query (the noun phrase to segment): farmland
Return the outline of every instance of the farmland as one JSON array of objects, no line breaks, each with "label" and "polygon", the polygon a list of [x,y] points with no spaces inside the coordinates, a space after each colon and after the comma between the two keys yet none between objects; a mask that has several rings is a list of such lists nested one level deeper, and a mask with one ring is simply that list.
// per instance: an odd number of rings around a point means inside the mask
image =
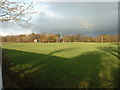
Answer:
[{"label": "farmland", "polygon": [[[79,43],[21,43],[3,44],[2,49],[3,47],[3,52],[5,55],[3,58],[5,57],[9,63],[10,65],[10,70],[15,73],[18,77],[14,77],[17,78],[12,80],[17,84],[18,87],[30,87],[57,88],[107,88],[111,88],[118,87],[118,74],[119,68],[118,66],[119,62],[118,49],[118,45],[114,44],[106,43],[81,43],[77,42]],[[13,75],[10,76],[14,79]]]}]

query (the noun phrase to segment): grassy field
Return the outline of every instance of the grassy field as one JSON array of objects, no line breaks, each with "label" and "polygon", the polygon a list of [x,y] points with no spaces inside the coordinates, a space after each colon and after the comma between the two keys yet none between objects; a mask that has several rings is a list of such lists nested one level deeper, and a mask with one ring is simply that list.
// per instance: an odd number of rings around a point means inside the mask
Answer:
[{"label": "grassy field", "polygon": [[16,80],[15,80],[19,87],[19,83],[20,84],[24,87],[46,87],[51,88],[51,87],[55,88],[59,87],[64,88],[91,88],[118,87],[118,65],[119,61],[118,50],[118,46],[115,44],[103,43],[15,43],[11,44],[3,44],[2,49],[3,47],[3,51],[5,54],[5,56],[9,62],[11,66],[10,70],[14,72],[20,78],[16,78]]}]

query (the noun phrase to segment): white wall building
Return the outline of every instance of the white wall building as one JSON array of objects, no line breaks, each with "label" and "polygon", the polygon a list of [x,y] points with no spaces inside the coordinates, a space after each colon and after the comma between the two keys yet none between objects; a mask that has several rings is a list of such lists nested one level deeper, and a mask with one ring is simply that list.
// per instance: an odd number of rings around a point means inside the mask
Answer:
[{"label": "white wall building", "polygon": [[37,38],[36,40],[35,38],[34,42],[38,42]]}]

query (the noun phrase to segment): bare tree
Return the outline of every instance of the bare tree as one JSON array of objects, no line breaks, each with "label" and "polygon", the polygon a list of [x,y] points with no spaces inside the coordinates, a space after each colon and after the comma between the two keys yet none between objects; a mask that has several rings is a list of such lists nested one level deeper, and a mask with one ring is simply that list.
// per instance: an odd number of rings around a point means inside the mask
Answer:
[{"label": "bare tree", "polygon": [[27,25],[29,25],[29,23],[28,23],[31,19],[31,17],[27,15],[30,14],[37,13],[33,11],[33,2],[30,2],[29,4],[23,1],[14,1],[4,0],[0,0],[0,21],[4,22],[8,21],[6,22],[11,22],[15,21],[16,22],[24,27],[27,27],[25,26],[29,27]]}]

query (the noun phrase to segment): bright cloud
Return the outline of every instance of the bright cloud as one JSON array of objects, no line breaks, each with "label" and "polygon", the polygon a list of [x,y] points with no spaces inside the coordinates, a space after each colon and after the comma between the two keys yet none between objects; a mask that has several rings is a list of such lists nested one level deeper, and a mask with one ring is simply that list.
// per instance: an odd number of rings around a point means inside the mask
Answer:
[{"label": "bright cloud", "polygon": [[0,32],[0,36],[5,36],[9,35],[9,33],[1,31]]},{"label": "bright cloud", "polygon": [[0,31],[0,35],[3,36],[11,35],[15,35],[26,34],[27,35],[32,33],[33,32],[29,30],[25,31],[19,31],[7,29],[9,30],[9,32],[6,30],[8,32]]}]

